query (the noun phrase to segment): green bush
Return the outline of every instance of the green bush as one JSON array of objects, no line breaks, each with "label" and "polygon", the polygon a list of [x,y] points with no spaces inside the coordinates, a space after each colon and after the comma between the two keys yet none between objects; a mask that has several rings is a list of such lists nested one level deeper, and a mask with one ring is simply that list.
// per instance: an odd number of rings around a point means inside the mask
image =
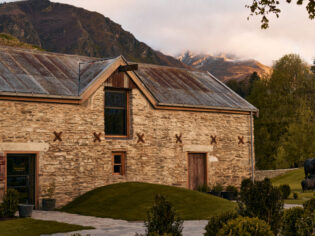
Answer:
[{"label": "green bush", "polygon": [[258,181],[254,183],[250,179],[245,179],[242,183],[241,187],[240,196],[238,202],[240,215],[244,216],[253,217],[257,217],[267,222],[271,227],[272,230],[276,235],[280,227],[282,214],[283,214],[283,202],[282,195],[279,188],[273,186],[268,178],[262,181]]},{"label": "green bush", "polygon": [[237,199],[238,193],[238,189],[234,186],[229,185],[229,186],[226,187],[226,191],[228,192],[232,192],[235,199],[236,197]]},{"label": "green bush", "polygon": [[6,217],[13,217],[18,209],[19,197],[19,192],[14,189],[8,189],[6,194],[4,195],[3,200],[2,206],[3,210],[3,216]]},{"label": "green bush", "polygon": [[238,217],[238,215],[237,213],[232,211],[230,211],[214,216],[213,216],[209,219],[208,223],[205,228],[206,232],[205,231],[204,236],[216,236],[218,232],[229,220],[234,219]]},{"label": "green bush", "polygon": [[212,189],[213,192],[222,192],[223,190],[223,186],[222,185],[218,183],[219,184],[214,185]]},{"label": "green bush", "polygon": [[181,236],[183,228],[183,221],[176,217],[175,211],[171,203],[166,200],[164,196],[160,195],[156,195],[155,200],[153,207],[149,210],[147,215],[147,219],[144,223],[146,230],[146,236],[157,235],[171,234],[173,236]]},{"label": "green bush", "polygon": [[298,194],[297,193],[293,193],[293,197],[294,199],[298,199]]},{"label": "green bush", "polygon": [[315,234],[315,211],[304,210],[304,214],[302,216],[296,223],[297,233],[296,235],[299,236],[311,236]]},{"label": "green bush", "polygon": [[303,203],[303,206],[305,210],[308,210],[312,212],[315,211],[315,198],[313,198]]},{"label": "green bush", "polygon": [[210,191],[210,187],[206,184],[198,186],[197,191],[202,192],[209,192]]},{"label": "green bush", "polygon": [[288,199],[289,196],[291,192],[291,189],[289,185],[285,184],[284,185],[280,185],[279,188],[282,194],[283,199]]},{"label": "green bush", "polygon": [[281,233],[285,236],[293,236],[297,235],[298,228],[297,227],[297,223],[303,215],[304,211],[301,207],[293,207],[295,208],[288,209],[284,211],[284,214],[282,220],[281,229]]},{"label": "green bush", "polygon": [[3,204],[0,204],[0,218],[3,217],[4,217],[5,213],[4,211]]},{"label": "green bush", "polygon": [[270,226],[264,221],[257,218],[242,217],[238,217],[238,218],[228,221],[219,231],[217,235],[218,236],[249,236],[253,235],[258,236],[272,236],[274,235],[270,228]]}]

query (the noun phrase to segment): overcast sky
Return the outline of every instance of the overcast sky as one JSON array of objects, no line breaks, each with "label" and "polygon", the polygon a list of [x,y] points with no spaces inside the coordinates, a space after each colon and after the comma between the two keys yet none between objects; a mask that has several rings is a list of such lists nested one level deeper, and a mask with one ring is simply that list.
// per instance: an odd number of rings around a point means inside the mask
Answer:
[{"label": "overcast sky", "polygon": [[174,55],[186,50],[211,54],[224,53],[231,53],[243,58],[254,58],[270,66],[273,60],[279,59],[283,55],[287,53],[297,53],[310,63],[315,56],[315,20],[309,20],[305,10],[305,6],[298,6],[294,4],[283,4],[280,18],[270,17],[270,28],[266,30],[260,30],[260,17],[253,17],[248,21],[249,10],[244,6],[252,0],[54,0],[52,1],[70,4],[103,14],[122,26],[126,30],[134,34],[137,39],[144,42],[155,49],[167,54]]}]

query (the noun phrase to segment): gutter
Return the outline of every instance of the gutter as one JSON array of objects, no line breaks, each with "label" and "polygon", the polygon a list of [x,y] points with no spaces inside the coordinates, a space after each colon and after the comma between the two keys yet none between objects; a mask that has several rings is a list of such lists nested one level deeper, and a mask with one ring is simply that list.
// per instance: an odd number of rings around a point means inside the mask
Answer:
[{"label": "gutter", "polygon": [[258,113],[258,110],[256,109],[252,109],[234,108],[220,107],[216,106],[212,106],[194,105],[176,104],[158,103],[155,105],[159,106],[164,107],[162,106],[175,107],[189,108],[200,109],[214,109],[228,111],[248,112],[254,113]]},{"label": "gutter", "polygon": [[20,93],[4,92],[0,92],[0,100],[16,101],[35,102],[56,103],[67,104],[71,104],[78,105],[82,103],[82,98],[78,96],[62,96],[58,95],[38,94],[32,94]]}]

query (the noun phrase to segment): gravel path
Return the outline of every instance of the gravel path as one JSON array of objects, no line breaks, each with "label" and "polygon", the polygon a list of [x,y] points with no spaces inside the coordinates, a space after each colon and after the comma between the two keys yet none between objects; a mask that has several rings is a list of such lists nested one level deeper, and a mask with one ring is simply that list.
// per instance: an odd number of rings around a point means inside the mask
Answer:
[{"label": "gravel path", "polygon": [[[122,220],[118,220],[107,218],[93,217],[67,213],[55,211],[42,211],[34,210],[32,216],[35,219],[55,221],[60,222],[79,225],[84,226],[91,226],[95,228],[94,230],[85,230],[68,233],[62,233],[52,234],[55,236],[69,236],[75,233],[79,233],[83,236],[85,236],[88,234],[91,236],[133,236],[137,233],[144,233],[145,229],[143,223],[144,222],[131,222]],[[185,221],[184,225],[183,236],[202,236],[207,222],[206,220],[202,220],[198,221]],[[284,204],[284,208],[287,209],[294,207],[302,207],[302,205],[292,204]]]},{"label": "gravel path", "polygon": [[[68,233],[62,233],[52,234],[55,236],[69,236],[75,233],[79,233],[83,236],[89,234],[92,236],[135,236],[136,233],[144,233],[145,229],[144,230],[143,222],[130,222],[122,220],[118,220],[107,218],[103,218],[87,216],[78,215],[55,211],[42,211],[34,210],[32,216],[33,219],[47,220],[79,225],[86,226],[91,226],[95,228],[94,230],[85,230]],[[205,219],[200,221],[185,221],[184,225],[183,236],[199,236],[203,235],[205,225],[208,223]]]}]

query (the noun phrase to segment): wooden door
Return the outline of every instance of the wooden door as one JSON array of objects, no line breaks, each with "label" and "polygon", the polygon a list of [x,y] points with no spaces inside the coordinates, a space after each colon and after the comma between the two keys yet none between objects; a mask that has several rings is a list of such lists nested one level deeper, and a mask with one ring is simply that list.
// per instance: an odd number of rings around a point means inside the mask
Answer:
[{"label": "wooden door", "polygon": [[189,153],[188,158],[189,179],[189,189],[195,190],[200,186],[207,184],[207,177],[206,158],[206,153]]}]

